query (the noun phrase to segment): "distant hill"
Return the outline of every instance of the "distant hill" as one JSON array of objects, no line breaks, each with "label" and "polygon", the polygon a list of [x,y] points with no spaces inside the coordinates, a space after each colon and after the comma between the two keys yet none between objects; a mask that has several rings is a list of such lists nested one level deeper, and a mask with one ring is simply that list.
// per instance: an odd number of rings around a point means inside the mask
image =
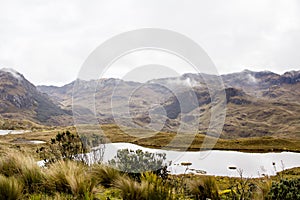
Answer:
[{"label": "distant hill", "polygon": [[[198,105],[189,105],[184,112],[186,112],[186,117],[185,122],[192,118],[195,112],[201,113],[200,118],[199,133],[205,134],[209,123],[211,103],[210,95],[203,77],[213,83],[217,76],[204,74],[185,74],[179,77],[167,78],[152,80],[144,84],[116,79],[101,79],[97,81],[81,81],[73,82],[62,87],[46,86],[37,86],[38,90],[47,94],[63,108],[71,110],[72,98],[72,90],[75,83],[80,87],[79,94],[82,105],[92,104],[87,93],[95,92],[95,107],[93,105],[83,106],[82,109],[76,109],[88,123],[90,117],[96,112],[99,123],[115,123],[115,118],[122,117],[125,113],[123,108],[129,105],[131,117],[133,118],[133,122],[139,126],[146,126],[150,123],[160,123],[151,120],[149,116],[149,110],[154,108],[159,105],[165,108],[168,118],[162,130],[169,131],[176,131],[179,125],[181,114],[180,107],[176,98],[168,88],[177,88],[177,95],[182,96],[187,95],[187,87],[193,87],[198,100]],[[226,120],[222,135],[223,138],[233,138],[259,136],[300,137],[300,71],[293,71],[287,72],[281,75],[268,71],[256,72],[245,70],[241,72],[223,75],[221,77],[225,85],[225,89],[227,102],[227,109]],[[160,112],[154,109],[154,115]],[[129,99],[127,94],[132,94]],[[111,114],[114,109],[114,116]],[[95,110],[86,108],[96,108]],[[167,88],[161,85],[169,86]],[[125,125],[131,126],[131,123]]]},{"label": "distant hill", "polygon": [[[82,116],[83,122],[89,123],[96,113],[99,124],[116,123],[116,119],[121,120],[124,126],[130,126],[145,127],[151,124],[156,127],[160,122],[161,107],[166,112],[167,118],[163,127],[163,131],[176,131],[181,123],[189,124],[196,113],[200,113],[199,134],[205,134],[209,124],[211,107],[211,96],[203,78],[213,84],[216,76],[204,74],[185,74],[179,77],[167,78],[151,80],[145,84],[112,78],[88,81],[78,80],[61,87],[51,86],[34,86],[21,74],[11,69],[0,69],[0,117],[3,121],[1,126],[5,127],[5,119],[22,120],[32,121],[33,123],[45,125],[73,125],[72,114],[72,96],[74,84],[79,88],[77,95],[80,99],[80,105],[76,105],[76,115]],[[226,119],[221,138],[232,138],[262,136],[295,137],[300,137],[300,71],[291,71],[280,75],[269,71],[257,72],[246,70],[221,76],[225,85],[225,89],[227,104]],[[196,104],[187,102],[181,108],[177,98],[184,98],[190,95],[187,88],[193,87],[197,100]],[[95,106],[91,98],[90,93],[95,94]],[[132,122],[128,122],[124,117],[132,117]],[[150,115],[156,116],[157,120],[151,120]],[[171,89],[176,89],[176,96],[172,93]],[[129,107],[130,116],[126,112]]]},{"label": "distant hill", "polygon": [[54,101],[50,99],[48,95],[38,91],[36,87],[31,83],[21,74],[12,69],[6,68],[0,69],[0,117],[8,119],[18,120],[18,119],[22,120],[26,119],[40,124],[51,125],[62,125],[71,124],[71,112],[66,110],[61,109]]}]

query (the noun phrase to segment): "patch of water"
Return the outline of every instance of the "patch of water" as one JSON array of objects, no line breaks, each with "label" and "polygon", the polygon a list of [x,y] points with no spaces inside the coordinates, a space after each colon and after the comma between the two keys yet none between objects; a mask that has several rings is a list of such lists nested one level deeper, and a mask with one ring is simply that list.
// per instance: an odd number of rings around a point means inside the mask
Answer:
[{"label": "patch of water", "polygon": [[[104,161],[106,162],[116,156],[118,149],[127,149],[135,150],[139,149],[154,153],[166,153],[167,161],[172,161],[171,165],[168,169],[171,174],[197,173],[203,174],[205,170],[207,175],[226,176],[230,176],[235,177],[239,176],[239,169],[243,170],[243,177],[260,177],[264,175],[272,175],[281,170],[296,167],[300,167],[300,153],[289,152],[273,153],[248,153],[233,151],[223,151],[219,150],[192,152],[169,151],[169,150],[152,149],[143,147],[129,143],[111,143],[105,145]],[[187,167],[180,164],[182,163],[191,163],[186,172]]]}]

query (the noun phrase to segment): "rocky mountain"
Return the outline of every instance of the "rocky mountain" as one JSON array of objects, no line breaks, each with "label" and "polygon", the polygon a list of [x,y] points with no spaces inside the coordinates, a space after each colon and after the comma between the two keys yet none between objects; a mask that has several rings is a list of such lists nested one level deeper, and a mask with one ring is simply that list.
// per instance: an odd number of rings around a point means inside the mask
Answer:
[{"label": "rocky mountain", "polygon": [[[207,82],[214,87],[218,86],[217,76],[204,74],[185,74],[179,77],[157,79],[142,83],[110,78],[90,81],[77,80],[62,87],[50,86],[34,86],[21,74],[11,69],[0,69],[0,117],[5,123],[5,119],[26,120],[45,125],[73,125],[72,115],[80,116],[79,123],[89,123],[96,117],[99,123],[116,123],[127,127],[144,128],[155,127],[167,131],[176,131],[180,126],[187,127],[194,119],[199,120],[199,134],[206,134],[210,121],[212,105],[212,95],[219,93],[211,94],[207,86]],[[291,71],[280,75],[269,71],[257,72],[246,70],[238,73],[221,75],[225,88],[226,102],[226,119],[221,138],[227,138],[248,137],[257,136],[300,137],[300,71]]]},{"label": "rocky mountain", "polygon": [[[194,119],[195,114],[200,113],[199,133],[205,134],[208,126],[212,107],[211,102],[211,95],[206,83],[207,82],[215,86],[219,84],[215,75],[199,74],[185,74],[179,77],[167,78],[152,80],[144,84],[116,79],[103,79],[91,81],[86,81],[78,80],[62,87],[44,86],[37,86],[40,91],[49,95],[54,101],[58,101],[62,108],[71,109],[73,88],[75,85],[75,99],[76,113],[82,117],[82,123],[88,122],[95,115],[100,123],[117,123],[126,126],[133,126],[137,125],[138,127],[159,126],[161,121],[166,120],[162,128],[166,131],[176,131],[181,123],[188,123]],[[300,71],[293,71],[287,72],[281,75],[268,71],[256,72],[245,70],[241,72],[223,75],[221,77],[224,83],[227,103],[226,119],[222,137],[228,138],[275,135],[280,136],[288,135],[294,137],[300,137],[300,101]],[[197,102],[190,102],[191,96],[189,92],[189,88],[193,88]],[[168,119],[160,118],[164,111]],[[185,98],[189,101],[179,103],[181,98]],[[125,119],[132,118],[132,121]]]},{"label": "rocky mountain", "polygon": [[300,71],[293,71],[287,72],[281,75],[276,74],[272,72],[267,71],[259,72],[255,72],[247,70],[242,71],[244,72],[230,74],[221,76],[226,86],[229,86],[242,89],[247,93],[253,96],[260,98],[275,99],[279,99],[278,98],[293,102],[297,102],[299,100],[300,94],[299,90],[294,90],[299,88],[300,76]]},{"label": "rocky mountain", "polygon": [[4,68],[0,70],[0,117],[3,118],[16,120],[17,119],[23,120],[26,119],[40,124],[53,125],[61,125],[70,124],[71,120],[71,112],[61,109],[54,101],[50,99],[48,95],[42,93],[21,74],[12,69]]}]

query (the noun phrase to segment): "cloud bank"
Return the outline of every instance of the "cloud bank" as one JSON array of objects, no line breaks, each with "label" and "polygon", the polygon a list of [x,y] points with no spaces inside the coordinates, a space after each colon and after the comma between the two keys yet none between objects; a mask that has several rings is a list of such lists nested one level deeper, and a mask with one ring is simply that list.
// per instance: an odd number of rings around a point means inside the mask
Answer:
[{"label": "cloud bank", "polygon": [[298,55],[300,44],[300,3],[296,0],[247,0],[243,1],[235,0],[224,1],[220,0],[205,1],[193,0],[188,1],[180,0],[176,1],[170,0],[161,1],[157,0],[148,1],[138,0],[116,1],[99,1],[95,0],[87,1],[80,0],[68,1],[64,0],[42,1],[38,0],[18,1],[0,1],[0,67],[11,67],[22,73],[31,81],[36,84],[45,84],[62,85],[75,79],[81,65],[89,54],[100,44],[111,37],[122,32],[140,28],[151,27],[168,29],[179,32],[191,38],[203,47],[215,63],[220,73],[226,73],[240,71],[245,68],[252,70],[269,70],[278,73],[294,69],[299,71],[300,56]]}]

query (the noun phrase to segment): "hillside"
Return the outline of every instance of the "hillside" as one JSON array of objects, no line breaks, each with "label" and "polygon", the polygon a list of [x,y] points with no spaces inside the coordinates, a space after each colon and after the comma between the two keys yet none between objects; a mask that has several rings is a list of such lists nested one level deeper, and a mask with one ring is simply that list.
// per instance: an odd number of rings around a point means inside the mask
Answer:
[{"label": "hillside", "polygon": [[48,96],[47,94],[44,94],[37,90],[35,86],[28,81],[23,75],[11,69],[4,68],[0,70],[0,117],[9,119],[18,120],[27,120],[46,125],[63,125],[70,124],[70,112],[62,109],[52,100]]},{"label": "hillside", "polygon": [[[158,119],[161,106],[168,116],[162,130],[167,131],[176,131],[179,126],[182,112],[178,103],[178,97],[187,95],[187,88],[192,87],[194,90],[198,100],[197,105],[188,105],[185,112],[185,122],[192,118],[196,112],[200,113],[200,120],[199,133],[205,134],[209,123],[211,107],[210,96],[203,77],[213,84],[216,76],[204,74],[185,74],[180,77],[168,78],[153,80],[144,84],[116,79],[101,79],[97,81],[81,81],[73,82],[62,87],[44,86],[38,86],[39,90],[49,95],[54,101],[58,101],[63,107],[71,109],[72,88],[76,82],[79,88],[76,95],[81,96],[76,109],[87,123],[96,110],[97,120],[102,124],[115,123],[116,119],[120,125],[136,127],[159,126],[160,120],[155,121],[150,119],[149,112]],[[227,109],[226,120],[221,138],[251,137],[262,136],[295,137],[300,137],[300,71],[295,71],[287,72],[281,75],[269,71],[257,72],[246,70],[238,73],[228,74],[221,76],[226,87]],[[129,117],[126,108],[129,107],[132,123],[127,120],[122,120],[122,117]],[[91,94],[95,94],[95,108],[91,99]],[[176,89],[176,97],[171,91]],[[114,116],[111,114],[114,110]],[[130,98],[127,94],[131,94]]]}]

